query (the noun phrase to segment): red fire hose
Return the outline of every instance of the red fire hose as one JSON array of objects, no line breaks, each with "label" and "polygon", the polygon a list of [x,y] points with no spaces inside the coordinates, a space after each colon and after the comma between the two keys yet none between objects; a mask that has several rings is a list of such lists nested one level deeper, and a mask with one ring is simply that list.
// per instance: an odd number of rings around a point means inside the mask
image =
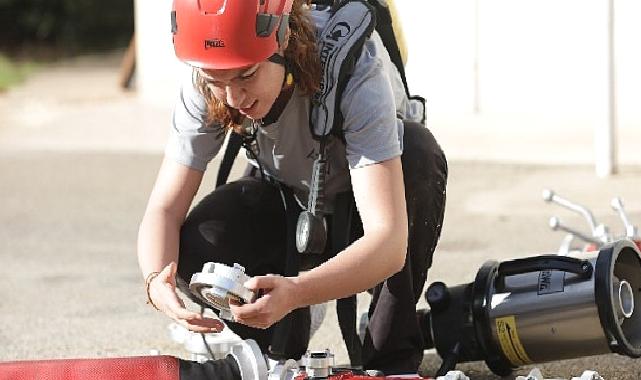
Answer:
[{"label": "red fire hose", "polygon": [[19,361],[0,363],[0,380],[128,380],[179,380],[179,362],[177,358],[170,356],[148,356],[144,357],[114,358],[110,359],[77,359],[55,360]]}]

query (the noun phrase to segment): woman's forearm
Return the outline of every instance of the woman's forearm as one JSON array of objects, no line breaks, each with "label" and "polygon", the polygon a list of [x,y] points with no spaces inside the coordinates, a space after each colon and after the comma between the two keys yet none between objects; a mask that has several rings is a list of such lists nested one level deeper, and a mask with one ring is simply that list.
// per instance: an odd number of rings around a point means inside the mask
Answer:
[{"label": "woman's forearm", "polygon": [[138,238],[138,260],[142,273],[145,277],[152,272],[160,271],[172,261],[177,263],[178,258],[179,238],[180,228],[185,218],[190,205],[202,179],[203,173],[174,162],[165,158],[162,164],[139,229]]},{"label": "woman's forearm", "polygon": [[313,270],[303,273],[296,278],[300,306],[322,303],[328,300],[343,298],[369,289],[401,270],[404,264],[407,245],[407,230],[402,228],[394,233],[384,234],[375,234],[371,237],[365,236],[355,242],[336,256]]},{"label": "woman's forearm", "polygon": [[406,256],[408,229],[404,188],[400,157],[351,171],[351,178],[355,199],[363,225],[365,235],[324,264],[296,278],[299,301],[303,306],[345,297],[373,287],[402,269]]},{"label": "woman's forearm", "polygon": [[177,262],[178,258],[179,233],[180,223],[170,216],[168,212],[160,210],[153,210],[146,212],[140,226],[138,236],[138,259],[140,268],[145,278],[149,273],[160,271],[171,262]]}]

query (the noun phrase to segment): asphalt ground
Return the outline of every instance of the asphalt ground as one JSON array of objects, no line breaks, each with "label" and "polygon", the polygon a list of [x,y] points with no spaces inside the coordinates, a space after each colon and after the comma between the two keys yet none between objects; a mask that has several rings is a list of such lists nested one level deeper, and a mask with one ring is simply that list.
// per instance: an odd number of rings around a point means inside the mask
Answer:
[{"label": "asphalt ground", "polygon": [[[187,359],[189,353],[169,338],[168,319],[144,303],[146,299],[135,255],[136,231],[162,157],[161,151],[170,111],[151,109],[138,103],[132,95],[120,93],[108,84],[115,82],[114,60],[77,61],[66,68],[52,67],[18,89],[0,96],[0,311],[0,360],[127,356],[148,354],[152,349]],[[505,260],[556,251],[564,234],[549,231],[548,218],[556,214],[568,224],[584,228],[585,222],[568,211],[543,203],[541,189],[552,188],[568,198],[590,207],[598,220],[621,232],[621,222],[608,205],[612,196],[623,196],[631,221],[641,223],[641,166],[623,166],[617,176],[597,180],[590,165],[509,164],[478,160],[470,161],[450,156],[450,173],[445,224],[428,282],[443,281],[449,285],[472,282],[477,269],[487,260]],[[536,365],[547,378],[571,378],[589,369],[598,371],[605,379],[640,379],[641,361],[610,354]],[[309,345],[315,349],[331,348],[340,363],[347,360],[331,304],[324,324]],[[457,366],[473,379],[498,379],[481,362]],[[428,351],[420,372],[431,375],[441,362],[435,353]],[[213,162],[198,198],[213,187],[215,166]],[[518,369],[515,374],[526,375],[533,366]]]}]

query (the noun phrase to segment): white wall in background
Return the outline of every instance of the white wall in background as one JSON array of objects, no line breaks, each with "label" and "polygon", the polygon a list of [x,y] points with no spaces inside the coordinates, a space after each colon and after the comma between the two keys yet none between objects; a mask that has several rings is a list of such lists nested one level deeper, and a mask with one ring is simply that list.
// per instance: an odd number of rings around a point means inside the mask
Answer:
[{"label": "white wall in background", "polygon": [[[565,138],[591,145],[593,130],[607,123],[608,86],[607,57],[607,0],[394,0],[402,22],[409,53],[407,71],[412,91],[427,98],[430,118],[449,130],[482,128],[497,136],[525,130],[532,137],[543,140],[550,134],[566,133]],[[138,61],[137,82],[140,99],[154,104],[172,106],[175,98],[180,70],[186,70],[173,55],[170,31],[171,0],[136,0],[136,28]],[[618,123],[622,138],[629,136],[629,131],[641,131],[641,51],[638,47],[641,34],[641,0],[614,0],[616,12],[615,20]],[[592,146],[576,147],[579,161],[589,162],[593,159]]]},{"label": "white wall in background", "polygon": [[173,51],[170,19],[172,0],[135,0],[135,9],[136,56],[136,88],[139,98],[146,103],[159,106],[173,106],[177,94],[181,73],[189,69],[176,58]]},{"label": "white wall in background", "polygon": [[[401,18],[409,48],[408,74],[416,91],[427,94],[434,112],[473,112],[476,105],[479,112],[541,113],[568,114],[601,112],[605,104],[607,77],[607,0],[454,0],[445,2],[432,0],[395,0]],[[641,115],[641,51],[638,47],[641,34],[641,2],[634,0],[615,0],[616,14],[615,18],[619,105],[621,112]]]}]

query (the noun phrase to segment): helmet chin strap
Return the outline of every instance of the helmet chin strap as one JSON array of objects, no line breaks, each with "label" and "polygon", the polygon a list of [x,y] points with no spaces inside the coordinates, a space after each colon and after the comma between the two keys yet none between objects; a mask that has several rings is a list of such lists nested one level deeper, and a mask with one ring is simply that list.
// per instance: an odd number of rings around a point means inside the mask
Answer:
[{"label": "helmet chin strap", "polygon": [[266,59],[269,61],[274,63],[279,64],[285,67],[287,67],[287,62],[283,55],[280,55],[279,53],[275,53]]},{"label": "helmet chin strap", "polygon": [[288,88],[294,84],[294,78],[292,73],[290,69],[290,65],[283,55],[280,55],[279,53],[275,53],[266,59],[273,63],[279,64],[285,68],[285,72],[282,85],[281,84],[282,89]]},{"label": "helmet chin strap", "polygon": [[281,91],[267,115],[263,119],[263,124],[267,125],[276,121],[284,109],[290,98],[294,82],[294,77],[289,68],[289,64],[283,56],[277,53],[275,53],[266,60],[283,66],[285,70],[283,81],[281,87]]}]

